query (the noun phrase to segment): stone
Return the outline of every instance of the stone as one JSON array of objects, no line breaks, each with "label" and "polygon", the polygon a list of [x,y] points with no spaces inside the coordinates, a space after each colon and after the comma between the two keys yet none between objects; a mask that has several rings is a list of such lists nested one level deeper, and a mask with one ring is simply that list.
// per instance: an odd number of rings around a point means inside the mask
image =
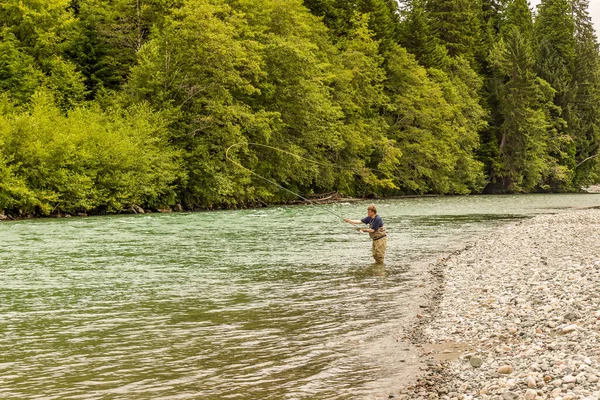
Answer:
[{"label": "stone", "polygon": [[570,324],[572,325],[568,325],[562,328],[561,332],[564,334],[572,333],[578,329],[578,326],[574,324]]},{"label": "stone", "polygon": [[532,376],[528,376],[526,380],[527,387],[530,388],[536,388],[537,386],[536,379]]},{"label": "stone", "polygon": [[499,367],[497,371],[500,374],[510,374],[514,371],[513,370],[512,366],[508,365],[504,365],[504,366]]},{"label": "stone", "polygon": [[525,394],[525,399],[528,400],[535,400],[537,396],[537,391],[532,389],[528,389]]},{"label": "stone", "polygon": [[516,393],[509,391],[502,393],[502,400],[517,400],[519,397],[520,396]]},{"label": "stone", "polygon": [[482,359],[478,357],[471,357],[470,359],[470,363],[472,367],[477,368],[481,367],[482,363]]},{"label": "stone", "polygon": [[565,320],[569,321],[573,321],[581,318],[581,316],[579,313],[575,312],[570,312],[566,314],[565,314],[563,318]]}]

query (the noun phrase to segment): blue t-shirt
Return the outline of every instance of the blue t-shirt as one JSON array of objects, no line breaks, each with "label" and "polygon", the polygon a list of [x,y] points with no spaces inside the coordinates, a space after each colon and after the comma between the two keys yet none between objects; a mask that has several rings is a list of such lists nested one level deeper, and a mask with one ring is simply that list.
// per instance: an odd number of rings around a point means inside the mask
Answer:
[{"label": "blue t-shirt", "polygon": [[379,215],[377,215],[373,218],[372,218],[368,216],[360,220],[364,223],[369,224],[370,228],[374,230],[375,232],[381,227],[384,225],[383,221]]}]

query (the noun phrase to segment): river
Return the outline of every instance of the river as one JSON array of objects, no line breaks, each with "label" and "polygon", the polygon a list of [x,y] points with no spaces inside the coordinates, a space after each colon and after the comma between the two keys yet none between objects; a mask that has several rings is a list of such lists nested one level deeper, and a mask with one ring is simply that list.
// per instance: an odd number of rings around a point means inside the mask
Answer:
[{"label": "river", "polygon": [[408,307],[422,302],[426,265],[475,238],[493,233],[496,226],[543,213],[563,212],[578,207],[600,206],[599,195],[526,195],[396,199],[375,202],[390,234],[385,266],[372,265],[369,238],[342,222],[334,213],[358,220],[366,215],[367,202],[314,206],[288,206],[249,210],[13,221],[0,223],[0,398],[7,399],[283,399],[372,399],[387,392],[408,373],[408,347],[397,338],[413,317]]}]

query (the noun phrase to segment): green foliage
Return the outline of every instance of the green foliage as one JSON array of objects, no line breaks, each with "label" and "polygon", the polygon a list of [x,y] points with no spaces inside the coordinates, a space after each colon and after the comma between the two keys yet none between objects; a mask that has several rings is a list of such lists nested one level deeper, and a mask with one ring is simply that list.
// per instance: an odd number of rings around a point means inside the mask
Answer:
[{"label": "green foliage", "polygon": [[431,16],[425,9],[425,0],[410,0],[407,3],[403,12],[404,16],[403,21],[400,27],[400,43],[410,52],[415,55],[420,64],[428,68],[432,68],[444,69],[448,67],[449,59],[447,50],[435,33]]},{"label": "green foliage", "polygon": [[4,92],[9,93],[12,98],[20,102],[26,102],[43,81],[43,74],[33,66],[34,62],[33,58],[19,49],[19,45],[14,35],[5,29],[0,35],[0,90]]},{"label": "green foliage", "polygon": [[165,140],[166,132],[164,123],[143,104],[126,110],[111,110],[108,114],[94,107],[73,109],[68,115],[63,115],[51,96],[44,92],[37,92],[26,110],[14,109],[7,115],[0,116],[0,140],[3,144],[0,169],[8,181],[3,181],[2,194],[3,208],[21,209],[26,213],[38,213],[73,212],[91,210],[119,211],[125,207],[136,204],[154,207],[174,203],[174,191],[171,185],[180,175],[178,171],[177,153],[167,147]]},{"label": "green foliage", "polygon": [[[153,208],[181,203],[187,208],[234,207],[296,199],[277,184],[304,195],[338,190],[353,196],[417,193],[449,193],[563,191],[600,181],[600,65],[598,43],[589,18],[589,0],[543,0],[534,19],[527,0],[287,0],[25,0],[0,2],[0,210],[41,214],[84,211],[115,212],[135,204]],[[225,160],[225,150],[231,146],[230,157],[278,185],[272,185]],[[291,152],[299,157],[252,144],[263,144]]]},{"label": "green foliage", "polygon": [[584,0],[574,0],[572,3],[575,27],[575,49],[574,68],[572,86],[571,117],[569,123],[569,130],[574,138],[576,150],[575,158],[576,162],[574,181],[576,185],[586,185],[598,181],[598,164],[595,160],[600,150],[600,103],[600,56],[597,39],[588,10],[590,1]]},{"label": "green foliage", "polygon": [[497,43],[490,56],[491,62],[497,73],[505,80],[500,89],[500,101],[499,112],[502,116],[503,120],[500,130],[499,146],[500,162],[492,176],[492,180],[506,190],[513,192],[517,191],[531,191],[543,185],[544,179],[549,175],[548,156],[547,148],[549,124],[543,111],[543,105],[539,101],[541,97],[538,82],[533,71],[534,61],[531,47],[526,35],[522,34],[516,25],[512,30],[503,34],[504,38]]},{"label": "green foliage", "polygon": [[[441,193],[467,193],[481,184],[481,165],[473,157],[473,149],[478,146],[477,129],[481,121],[482,109],[475,103],[461,104],[460,95],[469,95],[467,86],[457,87],[452,83],[453,78],[438,70],[431,71],[432,79],[429,78],[426,70],[418,65],[415,59],[402,48],[398,48],[389,56],[388,71],[388,87],[391,93],[392,110],[389,114],[391,128],[390,137],[396,141],[402,154],[398,168],[402,186],[410,190]],[[457,75],[465,71],[464,64],[457,62]],[[469,116],[470,111],[475,113]]]},{"label": "green foliage", "polygon": [[469,1],[459,0],[425,0],[425,7],[429,14],[431,21],[431,25],[435,27],[438,38],[452,57],[460,56],[468,60],[474,68],[479,69],[480,58],[485,51],[484,30],[485,23],[484,20],[482,0],[473,0]]}]

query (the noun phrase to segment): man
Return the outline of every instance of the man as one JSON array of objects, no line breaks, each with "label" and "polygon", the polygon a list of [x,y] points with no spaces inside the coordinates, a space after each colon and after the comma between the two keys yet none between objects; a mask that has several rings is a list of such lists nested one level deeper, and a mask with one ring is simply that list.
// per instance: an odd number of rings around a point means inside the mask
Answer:
[{"label": "man", "polygon": [[384,223],[380,216],[376,214],[378,212],[374,204],[369,205],[367,210],[368,216],[360,220],[351,220],[345,217],[344,221],[355,225],[363,223],[369,225],[369,228],[361,228],[361,232],[368,232],[372,240],[372,253],[376,263],[379,264],[383,264],[387,243],[387,235],[385,231]]}]

